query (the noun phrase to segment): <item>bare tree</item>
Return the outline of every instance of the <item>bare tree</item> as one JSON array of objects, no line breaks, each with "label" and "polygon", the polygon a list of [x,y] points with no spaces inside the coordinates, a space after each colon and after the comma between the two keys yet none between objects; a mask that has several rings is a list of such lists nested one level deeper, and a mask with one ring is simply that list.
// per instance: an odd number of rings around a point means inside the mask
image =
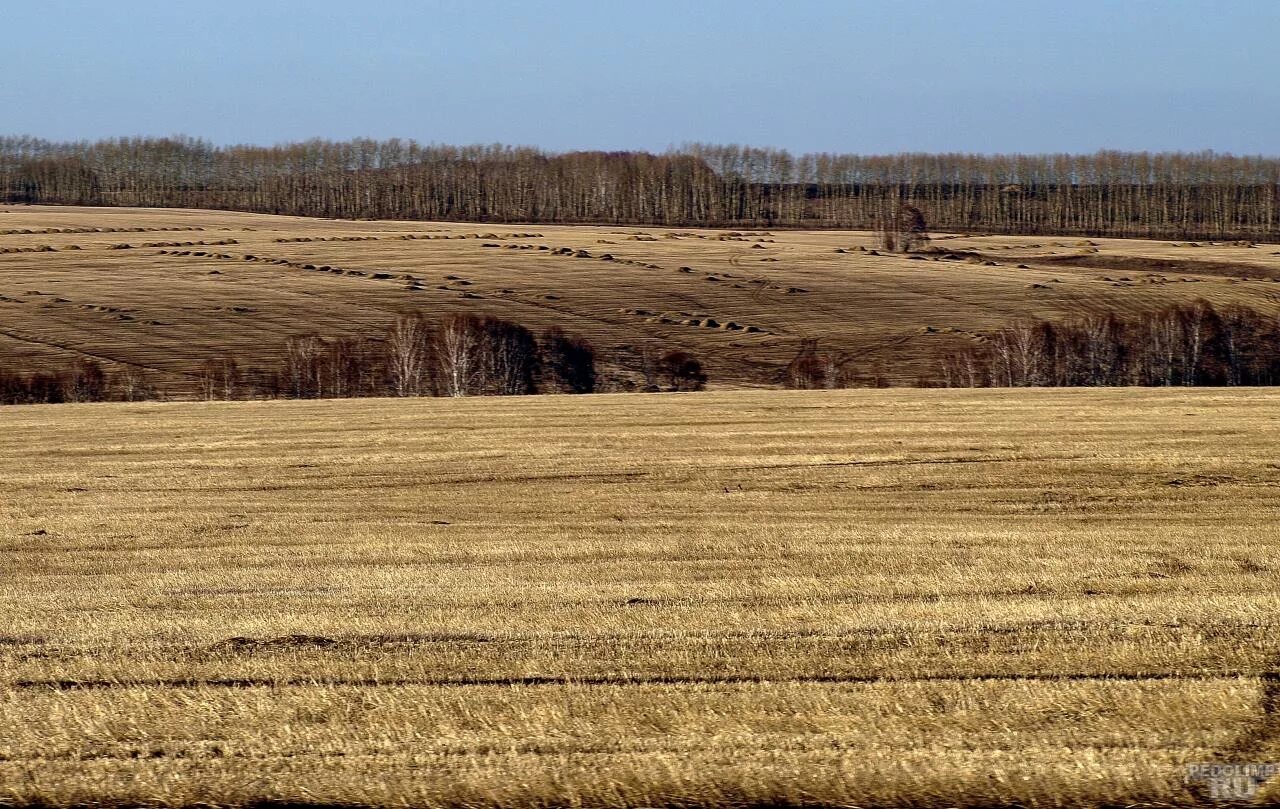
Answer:
[{"label": "bare tree", "polygon": [[71,402],[100,402],[106,399],[108,388],[108,381],[106,373],[98,361],[90,358],[81,358],[72,364],[67,378],[65,398]]},{"label": "bare tree", "polygon": [[943,358],[938,365],[938,383],[949,386],[963,384],[965,362],[969,363],[971,384],[986,384],[989,364],[989,383],[996,386],[1187,385],[1270,385],[1280,383],[1280,320],[1237,305],[1219,312],[1210,302],[1199,300],[1189,304],[1171,306],[1124,320],[1116,312],[1057,322],[1021,321],[994,333],[989,341]]},{"label": "bare tree", "polygon": [[788,387],[800,389],[814,389],[824,387],[827,376],[827,364],[818,351],[818,340],[813,338],[803,338],[798,352],[787,367],[786,376]]},{"label": "bare tree", "polygon": [[481,370],[481,351],[483,340],[483,329],[480,320],[472,315],[454,314],[445,319],[435,343],[435,357],[444,394],[451,397],[462,397],[476,392],[477,380]]},{"label": "bare tree", "polygon": [[157,392],[140,370],[134,366],[126,365],[114,377],[115,388],[118,396],[121,401],[129,402],[144,401],[156,398]]},{"label": "bare tree", "polygon": [[386,337],[387,365],[392,392],[401,397],[422,395],[428,391],[428,378],[433,349],[433,332],[421,314],[399,316],[389,330]]},{"label": "bare tree", "polygon": [[211,358],[202,365],[199,378],[203,397],[207,400],[221,399],[226,400],[237,398],[241,377],[236,361],[233,357],[226,356],[218,358]]},{"label": "bare tree", "polygon": [[581,152],[563,154],[503,146],[426,146],[402,140],[294,143],[271,147],[219,146],[187,137],[60,143],[16,136],[0,138],[0,201],[55,204],[201,207],[340,218],[730,225],[799,225],[882,230],[887,250],[914,250],[924,233],[921,221],[899,215],[903,205],[928,211],[930,226],[962,230],[1201,239],[1269,239],[1280,230],[1280,159],[1207,154],[1101,152],[1087,155],[793,155],[777,149],[695,144],[665,154]]},{"label": "bare tree", "polygon": [[824,383],[825,389],[832,390],[846,387],[851,384],[854,374],[854,369],[851,359],[843,353],[829,351],[822,354]]},{"label": "bare tree", "polygon": [[291,398],[319,398],[323,391],[323,358],[328,344],[316,334],[291,337],[286,342],[282,373],[287,393]]},{"label": "bare tree", "polygon": [[1022,387],[1043,385],[1043,373],[1044,347],[1043,334],[1037,323],[1032,321],[1019,321],[998,331],[992,339],[994,362],[994,372],[1004,385]]},{"label": "bare tree", "polygon": [[385,376],[384,350],[377,350],[365,337],[343,337],[330,342],[324,360],[325,396],[341,398],[358,397],[381,391],[381,381],[378,376]]},{"label": "bare tree", "polygon": [[500,395],[523,395],[536,393],[536,375],[538,363],[538,344],[531,331],[519,324],[493,317],[483,318],[480,325],[483,341],[481,356],[481,373],[483,390]]},{"label": "bare tree", "polygon": [[923,212],[915,206],[906,202],[901,202],[894,208],[882,213],[877,229],[880,246],[888,252],[910,253],[929,241],[927,224]]}]

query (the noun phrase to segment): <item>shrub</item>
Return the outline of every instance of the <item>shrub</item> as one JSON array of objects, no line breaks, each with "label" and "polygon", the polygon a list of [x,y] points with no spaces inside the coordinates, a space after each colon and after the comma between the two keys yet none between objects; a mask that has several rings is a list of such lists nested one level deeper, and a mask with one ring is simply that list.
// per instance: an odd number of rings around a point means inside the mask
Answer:
[{"label": "shrub", "polygon": [[657,372],[668,384],[673,391],[695,391],[703,389],[708,378],[700,362],[688,352],[677,350],[664,354],[657,363]]}]

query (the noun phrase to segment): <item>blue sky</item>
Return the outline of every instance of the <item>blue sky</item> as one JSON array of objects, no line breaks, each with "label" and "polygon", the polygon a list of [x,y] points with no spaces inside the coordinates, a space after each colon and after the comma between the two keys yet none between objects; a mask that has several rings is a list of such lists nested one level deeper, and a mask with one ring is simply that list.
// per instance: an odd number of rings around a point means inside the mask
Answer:
[{"label": "blue sky", "polygon": [[630,3],[576,0],[448,1],[224,0],[0,0],[6,38],[0,77],[0,132],[66,139],[182,133],[224,143],[269,143],[310,138],[399,137],[439,143],[511,143],[556,149],[659,149],[686,142],[741,143],[806,151],[1090,152],[1102,148],[1280,154],[1280,1],[1186,0],[1107,2],[1100,0],[791,0],[652,0]]}]

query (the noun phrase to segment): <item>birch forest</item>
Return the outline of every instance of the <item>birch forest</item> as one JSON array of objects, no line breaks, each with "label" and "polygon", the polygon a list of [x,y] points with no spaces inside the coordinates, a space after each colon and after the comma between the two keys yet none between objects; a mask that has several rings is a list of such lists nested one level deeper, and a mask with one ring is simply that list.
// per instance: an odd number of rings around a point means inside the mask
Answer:
[{"label": "birch forest", "polygon": [[1203,153],[1129,153],[1108,151],[1087,155],[901,154],[897,155],[793,154],[782,150],[694,144],[659,153],[552,152],[526,147],[425,145],[403,140],[312,141],[268,147],[218,145],[192,138],[142,138],[62,143],[26,137],[0,137],[0,201],[12,203],[200,208],[348,219],[401,219],[450,221],[872,229],[905,202],[924,211],[932,229],[963,232],[1211,239],[1264,239],[1280,232],[1280,159]]}]

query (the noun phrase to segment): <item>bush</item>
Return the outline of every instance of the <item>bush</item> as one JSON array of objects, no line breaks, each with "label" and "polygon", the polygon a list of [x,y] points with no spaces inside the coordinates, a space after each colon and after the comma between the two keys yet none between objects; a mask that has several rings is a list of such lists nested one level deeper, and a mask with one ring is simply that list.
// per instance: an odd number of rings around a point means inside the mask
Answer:
[{"label": "bush", "polygon": [[659,376],[666,380],[672,391],[696,391],[704,388],[708,378],[700,362],[688,352],[676,350],[663,355],[658,362],[656,370]]}]

